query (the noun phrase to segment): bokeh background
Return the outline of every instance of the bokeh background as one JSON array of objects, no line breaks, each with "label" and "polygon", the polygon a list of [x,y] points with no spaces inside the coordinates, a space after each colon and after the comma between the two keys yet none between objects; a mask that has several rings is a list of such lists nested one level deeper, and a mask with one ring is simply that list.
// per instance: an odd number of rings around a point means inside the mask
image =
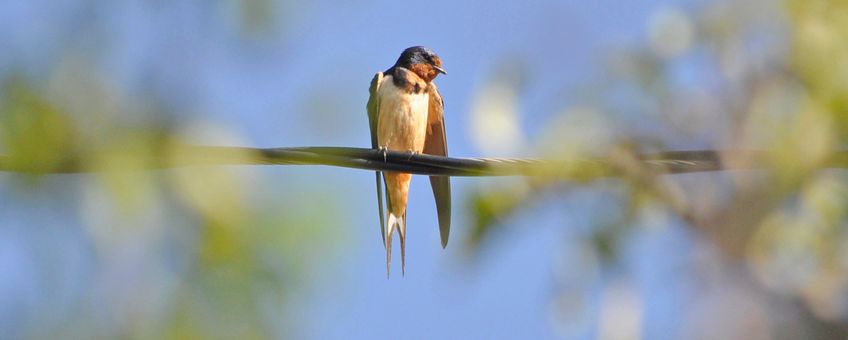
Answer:
[{"label": "bokeh background", "polygon": [[[28,171],[0,173],[0,338],[171,338],[466,339],[470,338],[737,339],[848,338],[848,179],[845,172],[821,167],[844,144],[848,122],[848,4],[841,1],[807,0],[458,2],[401,3],[394,1],[154,1],[13,0],[0,2],[0,152],[9,164]],[[453,234],[448,248],[442,251],[428,181],[417,177],[412,185],[406,275],[386,276],[371,171],[313,166],[197,166],[166,170],[144,170],[158,159],[192,157],[175,146],[183,143],[249,146],[368,146],[367,89],[373,73],[390,67],[404,47],[428,45],[440,55],[449,74],[436,80],[445,98],[451,156],[611,157],[630,165],[620,178],[592,178],[566,182],[550,178],[454,178]],[[766,170],[648,176],[629,160],[634,153],[667,150],[757,148],[767,151]],[[70,159],[93,172],[86,174],[49,174]]]}]

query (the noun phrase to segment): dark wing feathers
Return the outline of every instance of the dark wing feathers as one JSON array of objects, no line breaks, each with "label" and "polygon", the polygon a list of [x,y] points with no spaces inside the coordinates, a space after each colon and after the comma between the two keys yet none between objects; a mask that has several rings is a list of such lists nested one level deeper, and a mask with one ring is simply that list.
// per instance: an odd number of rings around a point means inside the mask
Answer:
[{"label": "dark wing feathers", "polygon": [[[379,108],[379,102],[377,96],[377,89],[378,85],[381,81],[383,76],[383,72],[378,72],[374,77],[371,82],[369,90],[369,99],[367,104],[367,108],[371,135],[371,144],[373,149],[378,149],[377,132],[377,123]],[[381,171],[377,171],[375,172],[378,203],[378,211],[380,220],[381,234],[385,246],[385,237],[386,231],[383,206],[382,184]]]},{"label": "dark wing feathers", "polygon": [[[442,156],[448,156],[447,147],[444,118],[444,107],[443,100],[435,84],[430,82],[429,97],[428,128],[423,153]],[[441,242],[442,246],[446,247],[449,238],[451,218],[451,206],[450,177],[446,176],[430,176],[430,180],[436,204],[439,223]]]}]

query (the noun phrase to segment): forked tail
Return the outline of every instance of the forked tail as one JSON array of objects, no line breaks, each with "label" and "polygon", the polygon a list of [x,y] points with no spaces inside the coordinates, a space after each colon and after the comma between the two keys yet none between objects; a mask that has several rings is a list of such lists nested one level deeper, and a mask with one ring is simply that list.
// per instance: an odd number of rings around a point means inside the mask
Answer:
[{"label": "forked tail", "polygon": [[387,277],[391,276],[390,275],[392,244],[392,236],[395,228],[397,228],[401,244],[402,274],[405,275],[405,241],[406,231],[405,216],[401,216],[399,217],[390,212],[389,213],[387,228],[387,232],[385,236],[387,271]]}]

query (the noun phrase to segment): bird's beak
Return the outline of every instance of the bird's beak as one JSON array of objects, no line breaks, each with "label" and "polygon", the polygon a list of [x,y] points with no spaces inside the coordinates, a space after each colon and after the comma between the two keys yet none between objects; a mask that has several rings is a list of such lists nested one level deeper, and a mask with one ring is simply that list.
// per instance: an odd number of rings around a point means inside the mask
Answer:
[{"label": "bird's beak", "polygon": [[446,75],[448,73],[441,67],[433,65],[433,68],[438,72]]}]

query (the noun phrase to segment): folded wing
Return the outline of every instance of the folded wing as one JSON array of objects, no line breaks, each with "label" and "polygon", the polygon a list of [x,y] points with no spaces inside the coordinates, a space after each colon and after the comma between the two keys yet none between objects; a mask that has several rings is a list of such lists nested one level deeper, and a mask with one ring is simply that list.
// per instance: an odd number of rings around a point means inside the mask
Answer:
[{"label": "folded wing", "polygon": [[[447,149],[444,116],[444,109],[443,100],[435,84],[430,83],[429,94],[429,105],[427,135],[425,141],[423,153],[442,156],[448,156]],[[436,204],[439,223],[441,242],[442,246],[446,247],[449,238],[451,218],[451,204],[450,177],[446,176],[430,176],[430,180]]]},{"label": "folded wing", "polygon": [[[379,98],[377,97],[378,87],[382,80],[383,76],[383,72],[378,72],[374,77],[371,82],[369,90],[370,95],[367,105],[368,116],[370,128],[371,140],[372,149],[376,149],[379,147],[377,137],[377,130],[379,107]],[[382,171],[376,171],[375,173],[378,204],[378,210],[380,221],[381,235],[385,246],[386,238],[386,230],[383,206],[382,181]]]}]

